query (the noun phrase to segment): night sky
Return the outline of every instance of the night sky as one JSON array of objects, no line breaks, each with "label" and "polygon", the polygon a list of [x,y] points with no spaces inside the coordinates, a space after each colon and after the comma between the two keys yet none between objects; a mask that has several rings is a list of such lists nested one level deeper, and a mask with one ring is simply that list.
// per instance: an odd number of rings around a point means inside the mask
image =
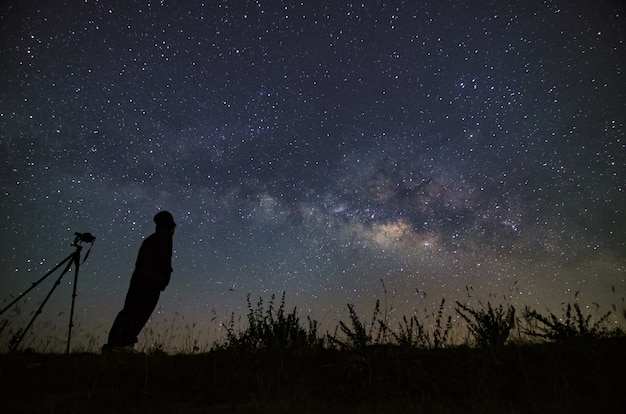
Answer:
[{"label": "night sky", "polygon": [[[302,317],[311,316],[331,330],[348,315],[346,305],[351,302],[365,319],[371,316],[375,300],[386,298],[398,316],[434,310],[444,297],[452,315],[454,300],[497,301],[560,313],[561,304],[577,300],[594,315],[596,304],[606,312],[626,294],[626,43],[626,11],[622,1],[319,1],[4,1],[0,7],[0,243],[0,304],[6,303],[73,251],[74,232],[91,232],[97,240],[80,271],[75,314],[79,337],[101,343],[123,302],[139,245],[154,230],[153,215],[166,208],[177,220],[172,279],[148,328],[173,341],[171,332],[188,329],[211,338],[232,313],[246,317],[246,295],[256,301],[286,292],[287,309],[297,306]],[[38,319],[65,335],[73,276],[65,277]],[[40,303],[56,278],[50,277],[19,306],[23,317]]]}]

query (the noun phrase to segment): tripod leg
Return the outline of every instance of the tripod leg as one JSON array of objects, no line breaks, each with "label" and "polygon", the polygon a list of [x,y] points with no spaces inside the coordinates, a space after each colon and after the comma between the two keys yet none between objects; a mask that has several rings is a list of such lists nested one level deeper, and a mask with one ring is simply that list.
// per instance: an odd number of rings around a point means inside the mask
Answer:
[{"label": "tripod leg", "polygon": [[1,315],[10,308],[24,296],[38,285],[43,281],[50,275],[64,264],[64,263],[73,258],[74,253],[70,254],[70,255],[60,262],[51,270],[41,278],[37,281],[32,284],[32,286],[23,292],[13,301],[3,309],[0,311],[0,315]]},{"label": "tripod leg", "polygon": [[66,349],[66,354],[69,354],[70,350],[70,344],[73,325],[73,319],[74,309],[77,287],[78,276],[80,260],[80,250],[76,250],[73,261],[75,264],[74,280],[73,287],[71,306],[69,323],[68,332],[67,344]]},{"label": "tripod leg", "polygon": [[[30,328],[39,314],[41,313],[44,306],[49,299],[56,288],[60,284],[63,277],[69,270],[73,262],[70,261],[56,281],[46,297],[42,303],[36,311],[34,315],[26,327],[23,331],[18,339],[11,344],[11,350],[15,350],[23,340],[27,332]],[[75,254],[72,254],[71,258]]]}]

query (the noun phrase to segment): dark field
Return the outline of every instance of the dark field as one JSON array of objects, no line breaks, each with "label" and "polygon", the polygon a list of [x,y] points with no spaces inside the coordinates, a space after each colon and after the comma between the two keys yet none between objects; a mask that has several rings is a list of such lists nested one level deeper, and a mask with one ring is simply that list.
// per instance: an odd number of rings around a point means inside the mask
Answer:
[{"label": "dark field", "polygon": [[465,347],[426,350],[406,349],[394,346],[371,346],[362,351],[327,350],[281,353],[227,350],[191,355],[107,355],[85,354],[57,355],[14,353],[0,355],[0,407],[6,413],[140,413],[421,413],[618,413],[626,406],[626,339],[622,337],[561,344],[511,345],[496,352]]}]

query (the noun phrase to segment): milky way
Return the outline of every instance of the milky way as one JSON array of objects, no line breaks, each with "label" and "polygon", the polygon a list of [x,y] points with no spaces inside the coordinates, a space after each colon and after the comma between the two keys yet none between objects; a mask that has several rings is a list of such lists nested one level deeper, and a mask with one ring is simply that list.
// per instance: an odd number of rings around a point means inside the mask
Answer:
[{"label": "milky way", "polygon": [[[285,291],[288,305],[332,328],[345,316],[348,302],[365,316],[384,295],[399,315],[457,300],[489,300],[558,311],[561,303],[575,301],[609,310],[626,294],[625,141],[626,97],[624,7],[620,1],[519,1],[329,2],[229,1],[185,2],[18,2],[0,7],[0,134],[1,208],[0,304],[19,294],[73,250],[74,232],[92,232],[97,238],[79,276],[76,319],[84,338],[103,338],[121,306],[140,242],[153,231],[152,215],[163,208],[172,212],[177,222],[172,281],[162,297],[150,329],[195,324],[194,329],[212,336],[231,313],[246,315],[246,295],[255,300]],[[55,321],[69,310],[72,277],[66,277],[46,308],[41,320]],[[30,293],[22,309],[34,308],[49,289],[43,285]]]}]

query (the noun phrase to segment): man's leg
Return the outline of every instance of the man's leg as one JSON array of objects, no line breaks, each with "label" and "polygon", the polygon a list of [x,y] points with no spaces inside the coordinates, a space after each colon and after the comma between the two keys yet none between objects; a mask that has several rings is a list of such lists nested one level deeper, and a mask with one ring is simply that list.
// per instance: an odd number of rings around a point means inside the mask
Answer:
[{"label": "man's leg", "polygon": [[141,295],[134,304],[132,312],[128,317],[125,333],[128,339],[132,340],[132,344],[137,343],[137,337],[146,324],[157,305],[160,294],[160,290],[153,287],[145,287],[143,290]]},{"label": "man's leg", "polygon": [[137,341],[137,337],[153,311],[159,299],[160,291],[149,286],[145,286],[132,279],[125,301],[124,306],[117,316],[109,333],[108,342],[108,347],[122,347],[134,345]]},{"label": "man's leg", "polygon": [[125,333],[126,329],[124,328],[127,324],[128,316],[128,312],[125,306],[117,315],[111,328],[108,336],[108,340],[107,347],[120,347],[124,346],[129,345],[125,339],[124,331]]}]

